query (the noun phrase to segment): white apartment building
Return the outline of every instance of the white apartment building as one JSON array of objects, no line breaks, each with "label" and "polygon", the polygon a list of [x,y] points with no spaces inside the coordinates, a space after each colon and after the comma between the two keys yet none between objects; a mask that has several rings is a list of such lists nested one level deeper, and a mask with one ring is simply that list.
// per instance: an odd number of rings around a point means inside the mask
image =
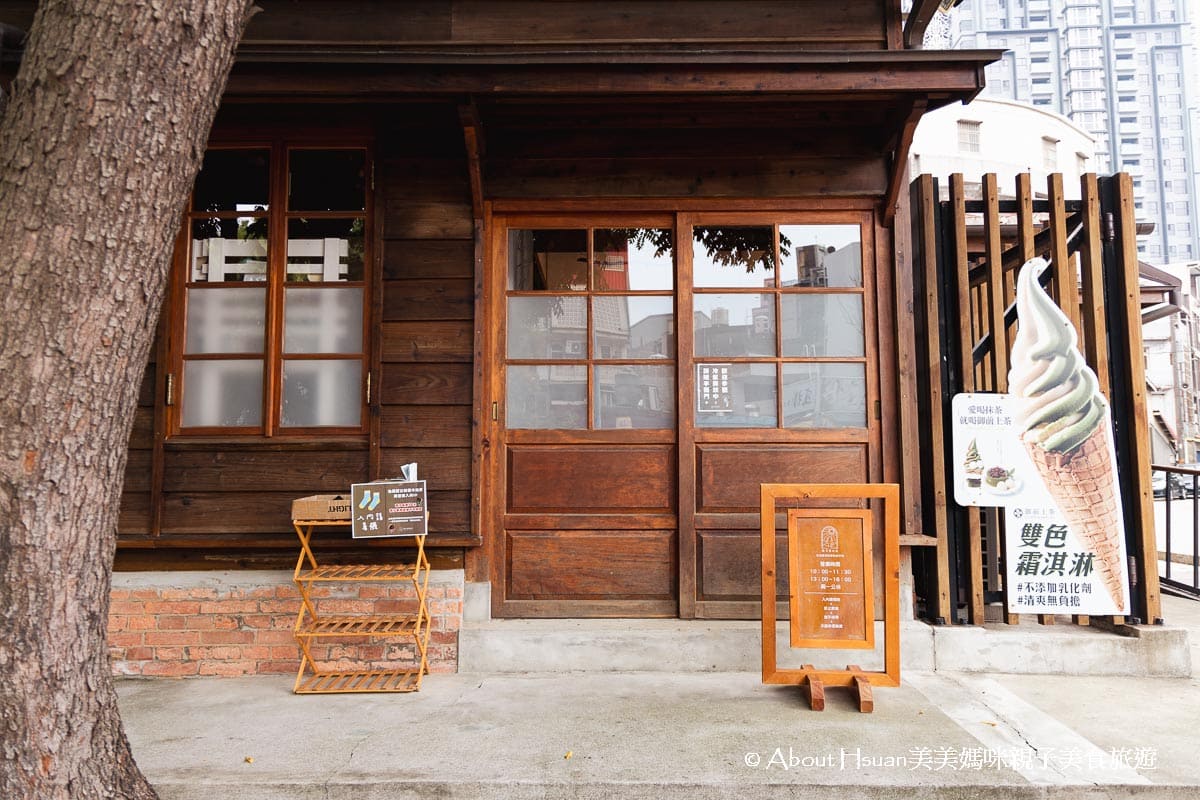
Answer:
[{"label": "white apartment building", "polygon": [[1154,223],[1155,231],[1139,239],[1139,252],[1148,262],[1163,263],[1200,259],[1199,142],[1194,128],[1200,88],[1186,78],[1195,74],[1191,18],[1196,6],[1185,0],[971,0],[952,10],[948,38],[954,48],[1006,48],[1011,52],[987,68],[984,96],[1012,98],[1067,116],[1094,137],[1096,144],[1095,172],[1130,172],[1135,183],[1138,220]]}]

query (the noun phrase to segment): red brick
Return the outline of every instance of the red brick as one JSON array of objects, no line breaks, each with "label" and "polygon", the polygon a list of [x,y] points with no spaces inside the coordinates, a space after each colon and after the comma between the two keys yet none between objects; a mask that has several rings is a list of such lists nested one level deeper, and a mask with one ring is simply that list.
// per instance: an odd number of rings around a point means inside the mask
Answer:
[{"label": "red brick", "polygon": [[294,673],[298,670],[300,662],[299,659],[285,661],[266,661],[258,663],[257,668],[259,674],[287,674]]},{"label": "red brick", "polygon": [[114,600],[110,602],[109,611],[110,614],[124,615],[140,615],[144,613],[145,609],[145,605],[142,601],[124,600]]},{"label": "red brick", "polygon": [[256,664],[251,661],[204,661],[199,664],[198,671],[200,675],[213,676],[236,676],[252,674],[256,673]]},{"label": "red brick", "polygon": [[199,613],[200,603],[196,601],[154,601],[156,602],[145,602],[145,612],[155,614],[164,614],[181,615],[194,614]]},{"label": "red brick", "polygon": [[107,637],[108,644],[111,646],[122,647],[142,646],[144,639],[142,633],[116,633],[110,632]]},{"label": "red brick", "polygon": [[274,617],[266,614],[256,614],[252,615],[243,615],[240,619],[241,627],[256,630],[269,629],[273,627],[273,623]]},{"label": "red brick", "polygon": [[299,607],[299,600],[285,600],[273,599],[271,600],[263,600],[258,603],[256,610],[263,613],[275,613],[288,612],[295,613]]},{"label": "red brick", "polygon": [[255,633],[251,631],[225,630],[215,630],[213,631],[202,631],[198,634],[200,643],[207,645],[230,645],[250,643],[255,642]]},{"label": "red brick", "polygon": [[218,599],[219,595],[216,589],[210,588],[203,588],[197,587],[184,591],[179,598],[188,598],[202,600]]},{"label": "red brick", "polygon": [[110,592],[110,601],[122,601],[132,599],[132,591],[127,589],[113,588]]},{"label": "red brick", "polygon": [[133,663],[114,660],[112,664],[112,670],[114,674],[127,676],[142,675],[143,663]]},{"label": "red brick", "polygon": [[264,587],[257,587],[249,591],[249,597],[254,599],[275,598],[275,586],[266,586]]},{"label": "red brick", "polygon": [[437,644],[456,644],[458,640],[458,631],[431,631],[430,637],[430,641]]},{"label": "red brick", "polygon": [[205,614],[226,614],[253,613],[258,611],[258,602],[250,600],[221,600],[200,603],[198,613]]},{"label": "red brick", "polygon": [[227,661],[240,659],[242,655],[241,648],[236,646],[193,646],[188,648],[187,656],[189,660],[202,661]]},{"label": "red brick", "polygon": [[183,630],[189,627],[184,616],[176,615],[161,615],[156,618],[158,630]]},{"label": "red brick", "polygon": [[200,643],[200,633],[193,631],[150,631],[145,634],[145,644],[154,646],[191,645]]},{"label": "red brick", "polygon": [[108,623],[107,627],[109,631],[121,631],[127,629],[128,625],[128,617],[121,615],[110,615],[108,619]]},{"label": "red brick", "polygon": [[298,644],[290,647],[282,646],[273,646],[269,648],[271,658],[276,660],[281,659],[298,658],[299,647]]},{"label": "red brick", "polygon": [[261,630],[254,633],[254,641],[259,644],[288,644],[295,645],[295,638],[290,630]]},{"label": "red brick", "polygon": [[149,631],[155,629],[157,621],[155,617],[146,615],[131,615],[126,618],[126,627],[131,630],[142,630]]},{"label": "red brick", "polygon": [[181,662],[170,662],[152,661],[144,664],[141,670],[141,674],[149,676],[178,677],[198,674],[198,667],[197,663]]},{"label": "red brick", "polygon": [[156,657],[156,652],[154,648],[144,647],[137,647],[127,648],[124,655],[125,659],[131,661],[148,661]]},{"label": "red brick", "polygon": [[463,588],[456,586],[451,587],[447,587],[445,591],[445,596],[448,598],[458,599],[463,597]]},{"label": "red brick", "polygon": [[154,648],[153,657],[159,660],[166,661],[181,661],[187,659],[185,647],[180,646],[173,646],[169,647],[158,647]]},{"label": "red brick", "polygon": [[241,648],[243,657],[247,659],[262,660],[271,658],[271,652],[272,648],[268,646],[257,645],[255,646],[246,646]]},{"label": "red brick", "polygon": [[131,598],[139,600],[150,600],[159,599],[161,596],[160,590],[152,588],[132,589]]}]

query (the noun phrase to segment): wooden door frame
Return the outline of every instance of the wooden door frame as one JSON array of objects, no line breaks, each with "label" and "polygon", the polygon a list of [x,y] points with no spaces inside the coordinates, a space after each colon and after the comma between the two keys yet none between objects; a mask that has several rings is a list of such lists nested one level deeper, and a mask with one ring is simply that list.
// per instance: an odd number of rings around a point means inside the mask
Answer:
[{"label": "wooden door frame", "polygon": [[[484,388],[479,394],[482,432],[481,521],[490,526],[475,574],[490,576],[492,616],[505,616],[504,592],[506,563],[504,514],[507,473],[503,419],[505,333],[501,328],[506,296],[507,256],[504,232],[519,225],[600,227],[615,219],[629,225],[629,218],[670,218],[676,241],[676,418],[678,554],[678,614],[681,619],[715,616],[707,605],[742,606],[731,601],[699,601],[697,597],[696,466],[695,450],[698,439],[720,443],[723,431],[709,431],[697,438],[692,410],[694,399],[693,326],[681,323],[680,298],[692,299],[691,249],[683,247],[684,233],[697,224],[754,220],[761,224],[859,224],[862,235],[865,361],[868,391],[867,429],[861,440],[867,446],[867,479],[876,483],[895,470],[895,417],[897,358],[891,293],[895,268],[888,245],[889,229],[882,223],[875,198],[809,198],[781,199],[720,199],[674,198],[623,200],[583,199],[489,201],[484,239],[485,259],[478,327],[482,344],[476,354],[485,362],[477,369]],[[792,430],[777,428],[737,435],[744,441],[815,443],[847,440],[830,436],[829,430]],[[500,412],[493,420],[493,403]]]}]

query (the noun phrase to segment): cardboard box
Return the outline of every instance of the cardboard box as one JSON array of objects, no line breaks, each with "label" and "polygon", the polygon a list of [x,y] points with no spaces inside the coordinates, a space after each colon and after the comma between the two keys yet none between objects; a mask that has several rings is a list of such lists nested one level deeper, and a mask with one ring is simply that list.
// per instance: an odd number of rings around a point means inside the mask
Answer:
[{"label": "cardboard box", "polygon": [[308,496],[294,500],[292,504],[292,519],[297,520],[340,520],[351,521],[351,500],[349,495],[333,494]]}]

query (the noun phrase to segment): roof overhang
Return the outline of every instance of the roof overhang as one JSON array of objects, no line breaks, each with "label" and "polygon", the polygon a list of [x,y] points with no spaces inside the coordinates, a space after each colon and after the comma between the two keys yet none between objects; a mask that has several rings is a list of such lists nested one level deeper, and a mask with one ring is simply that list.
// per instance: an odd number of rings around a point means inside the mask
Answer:
[{"label": "roof overhang", "polygon": [[366,99],[419,95],[506,95],[569,96],[614,95],[733,96],[764,97],[784,95],[865,103],[898,96],[924,100],[928,110],[957,101],[968,102],[984,88],[984,67],[1001,56],[1002,50],[898,51],[819,51],[755,46],[610,46],[581,49],[576,46],[520,46],[422,47],[414,45],[297,46],[293,43],[256,43],[241,46],[226,96],[276,97],[331,96]]}]

